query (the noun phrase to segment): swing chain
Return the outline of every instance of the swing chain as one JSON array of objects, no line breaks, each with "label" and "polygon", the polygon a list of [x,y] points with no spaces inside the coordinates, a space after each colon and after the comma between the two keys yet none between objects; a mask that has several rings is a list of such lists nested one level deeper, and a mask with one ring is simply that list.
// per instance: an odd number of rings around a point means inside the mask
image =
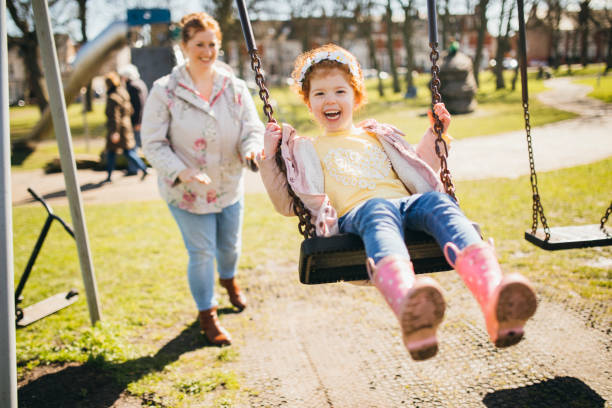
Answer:
[{"label": "swing chain", "polygon": [[600,222],[600,230],[606,234],[607,236],[608,234],[608,232],[606,230],[605,225],[608,220],[609,217],[612,212],[612,202],[611,202],[604,215],[601,219]]},{"label": "swing chain", "polygon": [[252,49],[249,53],[251,57],[251,66],[255,74],[255,80],[259,88],[259,95],[264,104],[263,109],[264,113],[267,117],[269,122],[277,123],[273,116],[274,111],[269,101],[269,91],[265,85],[264,78],[261,68],[261,60],[258,54],[256,49]]},{"label": "swing chain", "polygon": [[[265,79],[261,69],[261,60],[255,48],[249,52],[251,59],[251,66],[255,74],[255,80],[259,88],[259,96],[264,103],[263,108],[264,113],[267,117],[269,122],[277,123],[273,116],[274,111],[269,101],[269,92],[265,84]],[[300,233],[305,239],[310,238],[315,236],[315,228],[311,220],[311,214],[305,207],[303,203],[293,190],[289,184],[287,184],[288,193],[292,200],[293,205],[293,209],[299,220],[298,229]],[[282,173],[286,176],[286,167],[281,154],[280,142],[275,157],[276,163]]]},{"label": "swing chain", "polygon": [[[294,213],[295,213],[299,220],[298,226],[298,230],[305,240],[316,236],[316,230],[311,220],[311,215],[299,197],[295,193],[289,184],[287,182],[287,190],[292,200]],[[283,158],[282,158],[280,142],[275,155],[276,164],[286,178],[286,166]]]},{"label": "swing chain", "polygon": [[[441,164],[440,174],[440,178],[444,186],[446,193],[452,197],[456,201],[458,201],[455,194],[455,188],[452,181],[450,172],[447,165],[448,150],[447,145],[442,136],[443,132],[443,124],[432,108],[432,112],[434,119],[433,129],[437,137],[435,143],[435,150]],[[431,72],[432,76],[430,85],[432,94],[432,106],[443,101],[439,90],[441,83],[439,77],[440,70],[437,64],[439,57],[439,53],[437,50],[438,43],[435,42],[430,43],[431,50],[430,59],[432,63]]]},{"label": "swing chain", "polygon": [[528,101],[524,100],[522,104],[524,112],[525,125],[528,149],[530,169],[530,178],[532,189],[533,207],[533,213],[532,228],[531,232],[535,235],[538,223],[538,214],[542,224],[545,235],[545,241],[550,240],[550,231],[541,201],[537,183],[537,176],[535,168],[531,134],[530,117]]}]

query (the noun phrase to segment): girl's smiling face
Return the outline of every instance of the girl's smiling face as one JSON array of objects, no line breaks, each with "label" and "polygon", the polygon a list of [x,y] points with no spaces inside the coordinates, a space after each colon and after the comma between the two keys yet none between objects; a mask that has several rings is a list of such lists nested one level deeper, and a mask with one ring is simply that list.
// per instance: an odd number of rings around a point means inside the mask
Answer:
[{"label": "girl's smiling face", "polygon": [[218,54],[219,44],[218,38],[212,30],[209,29],[196,32],[187,42],[182,44],[183,48],[191,66],[196,69],[208,68],[212,66],[217,58]]},{"label": "girl's smiling face", "polygon": [[353,126],[353,113],[355,105],[355,94],[353,89],[347,79],[347,74],[339,69],[331,68],[333,69],[327,69],[319,73],[313,72],[310,79],[310,89],[308,95],[308,107],[315,119],[324,129],[326,133],[347,130]]}]

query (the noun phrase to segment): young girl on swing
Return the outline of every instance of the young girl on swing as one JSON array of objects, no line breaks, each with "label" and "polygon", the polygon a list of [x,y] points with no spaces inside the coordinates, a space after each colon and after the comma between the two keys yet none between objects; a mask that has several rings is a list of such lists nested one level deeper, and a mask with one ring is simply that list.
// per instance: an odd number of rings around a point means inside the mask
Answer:
[{"label": "young girl on swing", "polygon": [[[416,148],[407,143],[397,128],[368,119],[354,126],[353,114],[365,101],[365,86],[361,68],[353,55],[339,46],[329,44],[304,53],[297,58],[292,75],[296,90],[321,128],[321,135],[313,140],[298,136],[293,128],[285,124],[268,123],[264,139],[264,155],[261,165],[261,175],[275,208],[283,215],[295,215],[287,187],[287,181],[313,217],[317,236],[329,236],[341,232],[358,234],[364,242],[370,279],[383,296],[399,320],[404,343],[414,360],[423,360],[434,356],[438,349],[436,331],[445,313],[445,303],[440,286],[431,277],[416,277],[403,239],[405,229],[425,231],[436,239],[450,264],[456,269],[481,306],[491,341],[498,347],[506,347],[517,343],[523,337],[523,325],[536,311],[536,298],[533,290],[526,278],[518,274],[503,276],[492,245],[482,241],[480,236],[452,198],[444,192],[438,174],[440,163],[434,149],[435,135],[430,127]],[[434,106],[434,112],[442,120],[444,134],[450,123],[450,114],[440,102]],[[275,155],[279,142],[286,169],[286,177],[276,165]]]}]

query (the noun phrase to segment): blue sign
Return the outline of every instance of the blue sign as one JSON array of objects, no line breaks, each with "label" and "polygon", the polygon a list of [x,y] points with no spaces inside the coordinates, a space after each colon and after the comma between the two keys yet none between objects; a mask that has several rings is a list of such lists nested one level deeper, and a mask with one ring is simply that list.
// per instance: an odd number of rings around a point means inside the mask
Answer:
[{"label": "blue sign", "polygon": [[154,8],[149,9],[127,9],[127,21],[129,26],[138,26],[147,24],[164,23],[170,24],[171,20],[170,9]]}]

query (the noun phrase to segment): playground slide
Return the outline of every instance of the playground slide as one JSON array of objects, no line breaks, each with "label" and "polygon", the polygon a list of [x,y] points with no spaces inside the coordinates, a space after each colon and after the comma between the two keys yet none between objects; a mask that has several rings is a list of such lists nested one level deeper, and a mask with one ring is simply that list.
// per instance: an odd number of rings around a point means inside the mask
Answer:
[{"label": "playground slide", "polygon": [[[82,46],[78,52],[73,63],[73,72],[64,85],[64,94],[66,105],[70,104],[80,92],[81,88],[91,81],[98,73],[98,69],[109,54],[127,44],[128,25],[126,21],[117,21],[108,26],[96,37]],[[52,122],[50,108],[48,107],[43,113],[40,119],[28,137],[28,140],[39,140],[44,134],[50,130]]]}]

